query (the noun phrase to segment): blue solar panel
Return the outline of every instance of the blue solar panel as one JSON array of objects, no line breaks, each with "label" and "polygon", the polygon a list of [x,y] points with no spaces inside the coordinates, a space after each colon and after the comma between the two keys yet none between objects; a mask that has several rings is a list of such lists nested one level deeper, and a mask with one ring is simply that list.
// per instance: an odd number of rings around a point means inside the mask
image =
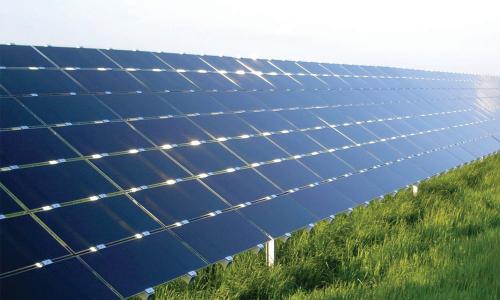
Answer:
[{"label": "blue solar panel", "polygon": [[263,178],[260,174],[253,170],[243,170],[232,174],[230,173],[222,174],[218,176],[211,176],[203,180],[205,182],[217,193],[233,205],[236,205],[265,197],[272,194],[278,193],[282,191],[270,182],[268,178]]},{"label": "blue solar panel", "polygon": [[49,94],[56,93],[84,92],[82,88],[69,78],[62,72],[58,70],[39,70],[11,69],[0,69],[0,84],[4,86],[11,94],[30,94],[45,93]]},{"label": "blue solar panel", "polygon": [[26,168],[20,169],[13,172],[4,172],[0,173],[0,178],[10,191],[20,198],[27,207],[33,209],[55,204],[115,191],[116,190],[112,185],[87,163],[83,161],[77,161],[42,167]]},{"label": "blue solar panel", "polygon": [[319,221],[319,218],[295,201],[292,197],[287,195],[285,196],[279,197],[272,201],[266,201],[254,204],[241,209],[242,214],[268,233],[273,237],[279,237],[291,232],[295,231],[312,223]]},{"label": "blue solar panel", "polygon": [[268,138],[264,137],[252,137],[254,138],[242,139],[238,139],[230,140],[225,143],[228,147],[236,153],[244,160],[251,163],[254,162],[269,161],[281,157],[286,157],[287,153],[274,144]]},{"label": "blue solar panel", "polygon": [[256,169],[264,174],[264,175],[283,189],[290,189],[308,184],[319,180],[320,177],[296,161],[284,161],[261,166]]},{"label": "blue solar panel", "polygon": [[148,138],[158,145],[187,143],[194,140],[205,140],[209,139],[209,136],[187,118],[171,118],[167,119],[160,119],[142,120],[134,123],[134,127],[144,134]]},{"label": "blue solar panel", "polygon": [[207,144],[203,144],[195,147],[180,147],[170,150],[169,153],[172,157],[181,163],[187,169],[194,174],[211,172],[241,165],[243,162],[240,160],[226,149],[217,143],[211,143]]},{"label": "blue solar panel", "polygon": [[117,68],[118,66],[106,57],[98,49],[84,48],[53,47],[37,47],[35,48],[45,55],[49,59],[54,62],[57,66],[65,68]]},{"label": "blue solar panel", "polygon": [[162,186],[157,188],[141,190],[134,194],[134,198],[146,209],[154,213],[157,218],[162,222],[167,225],[186,220],[194,219],[215,211],[227,208],[229,205],[208,189],[201,181],[194,180],[176,183],[175,185]]},{"label": "blue solar panel", "polygon": [[0,265],[0,271],[3,273],[24,267],[32,264],[41,258],[46,259],[65,255],[69,252],[55,240],[51,237],[49,233],[42,228],[34,219],[29,216],[20,216],[20,217],[3,220],[0,224],[1,240],[0,246],[2,257],[7,259],[2,259]]},{"label": "blue solar panel", "polygon": [[[108,120],[116,118],[116,115],[104,106],[95,96],[85,95],[75,95],[71,96],[49,96],[29,97],[20,99],[21,102],[45,123],[52,124],[71,122],[85,122],[103,120]],[[31,124],[22,124],[26,126]]]},{"label": "blue solar panel", "polygon": [[161,182],[170,179],[187,177],[188,173],[159,151],[149,151],[138,153],[135,155],[120,155],[104,157],[94,161],[95,165],[112,179],[115,183],[124,188],[132,188],[156,182]]},{"label": "blue solar panel", "polygon": [[116,151],[148,147],[150,145],[140,134],[123,122],[116,122],[118,123],[92,124],[76,126],[68,126],[55,129],[56,132],[73,145],[75,149],[84,155],[91,155],[97,153],[116,152]]},{"label": "blue solar panel", "polygon": [[300,154],[314,152],[322,149],[321,145],[316,142],[312,139],[304,132],[292,132],[294,133],[272,135],[270,138],[273,141],[283,149],[291,154]]},{"label": "blue solar panel", "polygon": [[5,98],[0,101],[0,128],[27,126],[39,125],[40,123],[37,119],[26,110],[22,106],[16,99],[10,98]]},{"label": "blue solar panel", "polygon": [[[44,161],[59,159],[67,157],[72,157],[76,154],[71,149],[60,140],[57,137],[53,132],[45,128],[38,129],[34,129],[18,131],[0,131],[0,141],[2,142],[2,146],[0,149],[0,159],[2,166],[34,163]],[[4,147],[4,145],[9,145],[9,147]]]},{"label": "blue solar panel", "polygon": [[[132,296],[138,292],[150,287],[185,274],[186,270],[194,270],[206,265],[201,259],[190,251],[177,239],[170,232],[161,232],[159,233],[151,234],[138,239],[111,247],[105,251],[100,251],[82,256],[83,260],[98,273],[108,282],[122,295],[126,297]],[[133,256],[133,260],[129,259]]]},{"label": "blue solar panel", "polygon": [[52,67],[54,66],[41,55],[32,47],[28,46],[16,45],[0,45],[0,66],[9,67]]},{"label": "blue solar panel", "polygon": [[177,110],[177,114],[205,113],[211,113],[215,112],[228,111],[225,107],[212,98],[213,93],[201,92],[190,92],[186,93],[169,93],[159,96]]},{"label": "blue solar panel", "polygon": [[110,49],[108,50],[101,50],[102,53],[108,57],[118,65],[123,68],[137,68],[146,69],[165,68],[167,67],[154,53],[142,51],[118,50]]},{"label": "blue solar panel", "polygon": [[292,196],[296,201],[321,219],[327,218],[340,212],[346,211],[350,208],[356,207],[357,203],[353,201],[339,191],[334,184],[330,183],[318,185],[316,187],[297,191]]},{"label": "blue solar panel", "polygon": [[89,92],[116,92],[137,91],[141,91],[145,89],[145,87],[128,73],[122,71],[102,70],[74,70],[67,73],[74,78]]},{"label": "blue solar panel", "polygon": [[94,275],[90,269],[80,262],[78,258],[72,258],[70,259],[48,265],[42,268],[21,273],[15,276],[0,278],[0,285],[5,288],[0,289],[0,294],[3,299],[31,299],[34,297],[39,297],[45,299],[69,299],[73,298],[84,299],[119,299],[118,295],[114,294],[111,289],[107,286]]},{"label": "blue solar panel", "polygon": [[257,227],[248,221],[237,212],[229,212],[220,214],[216,217],[199,220],[173,229],[178,236],[192,246],[194,250],[200,253],[209,263],[213,263],[223,259],[230,253],[235,254],[252,248],[269,239]]},{"label": "blue solar panel", "polygon": [[161,227],[158,223],[153,220],[143,211],[129,199],[124,196],[119,196],[108,199],[108,201],[89,202],[78,205],[70,206],[63,209],[55,209],[40,215],[41,220],[48,226],[61,238],[62,238],[73,251],[79,251],[86,250],[93,246],[130,237],[139,232],[149,231]]},{"label": "blue solar panel", "polygon": [[179,91],[197,89],[197,87],[187,79],[174,72],[167,72],[145,71],[135,71],[130,73],[143,83],[149,90],[154,91]]},{"label": "blue solar panel", "polygon": [[143,118],[150,117],[167,116],[176,114],[177,112],[174,108],[163,100],[159,95],[151,94],[140,94],[135,93],[131,94],[107,94],[95,96],[96,101],[100,101],[111,110],[117,114],[106,118],[98,118],[93,120],[115,119],[119,116],[123,118],[137,118],[135,117]]},{"label": "blue solar panel", "polygon": [[0,172],[1,298],[101,298],[128,297],[197,269],[219,261],[268,241],[460,165],[498,151],[500,147],[500,81],[495,77],[422,71],[394,68],[133,51],[76,48],[14,46],[0,45]]}]

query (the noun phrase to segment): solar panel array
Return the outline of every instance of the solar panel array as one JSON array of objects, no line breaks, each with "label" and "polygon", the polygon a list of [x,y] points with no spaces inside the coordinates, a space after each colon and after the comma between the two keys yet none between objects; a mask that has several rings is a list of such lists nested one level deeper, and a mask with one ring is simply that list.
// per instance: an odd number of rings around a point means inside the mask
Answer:
[{"label": "solar panel array", "polygon": [[0,49],[0,163],[1,299],[48,298],[105,298],[128,297],[165,282],[257,246],[394,191],[499,150],[500,132],[499,114],[500,80],[494,77],[380,67],[116,50],[2,45]]}]

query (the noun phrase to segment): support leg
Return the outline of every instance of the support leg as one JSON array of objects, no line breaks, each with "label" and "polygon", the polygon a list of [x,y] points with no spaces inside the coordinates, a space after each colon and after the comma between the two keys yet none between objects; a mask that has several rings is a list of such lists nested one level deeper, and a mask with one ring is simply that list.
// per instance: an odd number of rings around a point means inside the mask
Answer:
[{"label": "support leg", "polygon": [[416,185],[412,185],[412,190],[413,196],[417,196],[418,192],[418,186]]},{"label": "support leg", "polygon": [[275,260],[275,241],[272,239],[266,243],[266,262],[269,267],[270,267],[274,266]]}]

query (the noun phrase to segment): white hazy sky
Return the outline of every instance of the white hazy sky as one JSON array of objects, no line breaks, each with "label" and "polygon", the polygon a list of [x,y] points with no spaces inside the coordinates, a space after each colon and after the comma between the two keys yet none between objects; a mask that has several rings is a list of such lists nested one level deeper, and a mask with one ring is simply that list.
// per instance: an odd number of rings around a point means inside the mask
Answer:
[{"label": "white hazy sky", "polygon": [[0,43],[8,43],[63,46],[78,46],[123,49],[133,49],[270,58],[361,64],[398,66],[423,69],[500,75],[500,5],[491,0],[421,0],[417,1],[391,0],[362,1],[358,0],[330,1],[305,0],[293,1],[252,0],[248,1],[226,0],[142,0],[0,0]]}]

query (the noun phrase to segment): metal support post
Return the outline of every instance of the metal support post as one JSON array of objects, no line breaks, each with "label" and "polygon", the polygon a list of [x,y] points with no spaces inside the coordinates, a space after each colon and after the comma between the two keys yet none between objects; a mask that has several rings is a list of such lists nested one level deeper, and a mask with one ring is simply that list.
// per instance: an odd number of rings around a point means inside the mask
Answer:
[{"label": "metal support post", "polygon": [[266,262],[267,266],[271,267],[274,266],[275,260],[275,243],[274,239],[272,239],[266,243]]}]

